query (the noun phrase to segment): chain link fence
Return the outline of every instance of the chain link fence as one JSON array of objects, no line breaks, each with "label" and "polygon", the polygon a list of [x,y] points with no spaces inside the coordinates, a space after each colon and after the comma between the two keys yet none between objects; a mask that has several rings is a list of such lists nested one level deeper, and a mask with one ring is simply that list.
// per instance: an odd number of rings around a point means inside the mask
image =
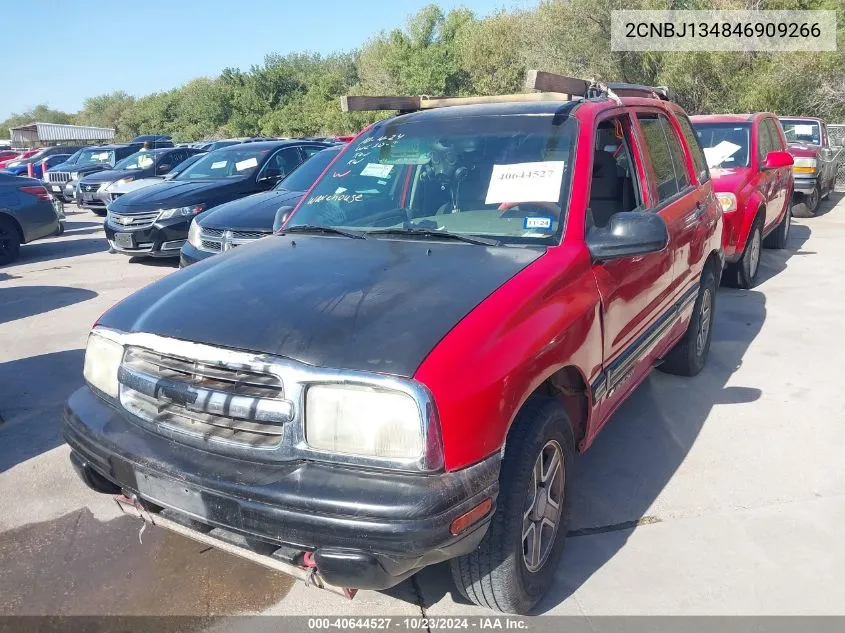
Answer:
[{"label": "chain link fence", "polygon": [[845,153],[842,149],[845,149],[845,124],[829,124],[827,127],[831,146],[835,151],[839,152],[837,164],[837,173],[835,191],[845,191],[845,160],[843,160]]}]

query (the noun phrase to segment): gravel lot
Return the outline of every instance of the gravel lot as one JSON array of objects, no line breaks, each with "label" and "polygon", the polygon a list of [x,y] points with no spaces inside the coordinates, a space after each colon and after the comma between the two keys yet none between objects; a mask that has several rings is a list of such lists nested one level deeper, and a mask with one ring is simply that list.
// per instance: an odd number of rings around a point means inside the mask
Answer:
[{"label": "gravel lot", "polygon": [[[543,613],[587,615],[618,614],[845,614],[845,542],[841,537],[845,518],[845,412],[843,395],[845,334],[841,324],[845,301],[845,203],[835,194],[819,217],[794,222],[788,251],[765,251],[761,266],[762,283],[752,291],[720,290],[711,358],[704,373],[691,381],[655,373],[641,386],[578,464],[573,530],[553,594],[540,606]],[[85,213],[70,213],[65,235],[22,247],[21,260],[0,270],[0,578],[0,614],[164,614],[221,615],[251,613],[364,615],[486,614],[456,597],[444,566],[431,568],[389,592],[361,592],[352,603],[157,529],[147,529],[139,540],[139,521],[122,516],[109,498],[88,491],[72,472],[60,433],[61,404],[81,382],[86,332],[103,311],[138,288],[173,271],[176,264],[130,260],[107,252],[99,217]]]}]

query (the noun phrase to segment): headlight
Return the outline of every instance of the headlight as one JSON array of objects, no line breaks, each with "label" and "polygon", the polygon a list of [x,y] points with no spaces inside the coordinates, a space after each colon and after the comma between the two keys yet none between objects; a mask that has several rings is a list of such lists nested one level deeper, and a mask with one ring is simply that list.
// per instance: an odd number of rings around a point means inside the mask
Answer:
[{"label": "headlight", "polygon": [[79,178],[79,173],[77,172],[71,172],[70,176],[71,178],[71,180],[78,180]]},{"label": "headlight", "polygon": [[118,398],[119,393],[118,376],[119,367],[123,357],[123,348],[120,344],[101,335],[95,329],[89,334],[84,363],[84,377],[89,384],[112,398]]},{"label": "headlight", "polygon": [[171,209],[162,210],[158,218],[160,220],[183,216],[188,217],[198,214],[203,211],[205,204],[201,204],[199,205],[187,206]]},{"label": "headlight", "polygon": [[198,224],[196,219],[193,219],[190,225],[188,236],[188,243],[197,248],[201,248],[201,237],[200,239],[201,229]]},{"label": "headlight", "polygon": [[736,196],[732,193],[728,193],[725,192],[721,193],[717,193],[716,196],[722,208],[723,213],[726,213],[734,211],[737,209],[737,201]]},{"label": "headlight", "polygon": [[795,157],[793,165],[793,171],[797,173],[814,173],[817,169],[817,161],[815,158],[807,157]]},{"label": "headlight", "polygon": [[127,184],[133,181],[136,178],[129,176],[131,177],[126,177],[114,182],[109,186],[115,185],[119,186],[122,185]]},{"label": "headlight", "polygon": [[305,433],[307,444],[312,448],[333,453],[374,458],[412,460],[423,459],[426,448],[424,433],[425,425],[416,401],[408,394],[397,391],[361,385],[339,384],[317,384],[306,388]]}]

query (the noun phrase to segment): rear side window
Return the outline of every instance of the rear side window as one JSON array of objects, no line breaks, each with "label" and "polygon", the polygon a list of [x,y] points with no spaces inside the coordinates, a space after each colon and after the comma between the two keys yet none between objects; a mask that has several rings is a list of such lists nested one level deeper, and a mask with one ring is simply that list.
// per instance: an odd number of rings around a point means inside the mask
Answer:
[{"label": "rear side window", "polygon": [[678,137],[669,120],[662,114],[641,113],[637,115],[642,130],[647,152],[650,155],[658,190],[658,204],[674,196],[690,184],[689,175],[684,157],[684,153]]},{"label": "rear side window", "polygon": [[698,182],[702,184],[706,182],[710,179],[710,175],[706,157],[700,143],[698,136],[695,132],[690,121],[686,115],[678,114],[677,119],[680,128],[690,152],[693,162]]}]

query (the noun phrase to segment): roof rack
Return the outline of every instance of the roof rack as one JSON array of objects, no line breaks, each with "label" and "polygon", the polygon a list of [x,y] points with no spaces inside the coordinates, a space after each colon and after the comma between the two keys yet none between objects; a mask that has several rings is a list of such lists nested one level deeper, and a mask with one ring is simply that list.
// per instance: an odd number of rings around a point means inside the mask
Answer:
[{"label": "roof rack", "polygon": [[495,103],[534,102],[547,101],[567,101],[594,98],[642,97],[672,100],[671,90],[666,87],[652,87],[634,84],[620,83],[603,84],[582,79],[573,78],[537,70],[531,70],[526,74],[526,93],[486,96],[461,97],[397,96],[341,96],[341,108],[343,112],[390,110],[397,110],[401,113],[459,105],[473,105]]}]

